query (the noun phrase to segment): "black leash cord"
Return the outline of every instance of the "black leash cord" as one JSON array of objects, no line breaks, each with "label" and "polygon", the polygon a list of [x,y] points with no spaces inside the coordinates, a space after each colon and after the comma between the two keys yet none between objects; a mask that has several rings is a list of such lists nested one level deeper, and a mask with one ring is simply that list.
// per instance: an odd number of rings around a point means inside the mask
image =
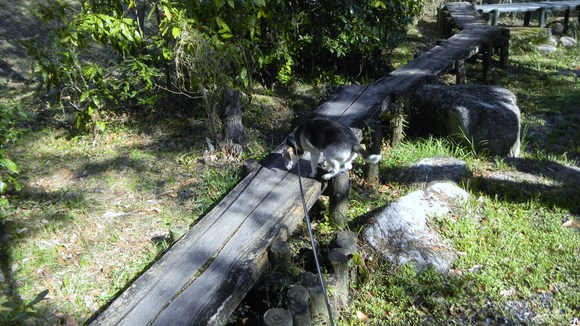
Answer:
[{"label": "black leash cord", "polygon": [[327,289],[323,277],[317,254],[314,238],[312,230],[306,202],[303,188],[301,180],[300,163],[300,159],[298,159],[297,164],[298,177],[301,196],[306,222],[311,244],[315,262],[316,265],[320,283],[322,288],[331,326],[335,326],[334,325],[331,308],[327,294]]}]

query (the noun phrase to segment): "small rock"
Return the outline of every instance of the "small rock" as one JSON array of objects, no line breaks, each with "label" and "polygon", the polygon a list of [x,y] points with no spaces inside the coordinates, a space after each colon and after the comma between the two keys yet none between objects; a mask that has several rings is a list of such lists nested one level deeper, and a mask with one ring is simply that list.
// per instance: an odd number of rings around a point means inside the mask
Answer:
[{"label": "small rock", "polygon": [[537,46],[538,51],[542,54],[549,54],[554,52],[557,51],[557,48],[551,45],[543,44]]},{"label": "small rock", "polygon": [[565,47],[575,47],[577,43],[577,41],[570,37],[564,36],[560,38],[560,44]]},{"label": "small rock", "polygon": [[558,22],[554,22],[550,27],[553,35],[562,35],[563,33],[564,27],[562,23]]}]

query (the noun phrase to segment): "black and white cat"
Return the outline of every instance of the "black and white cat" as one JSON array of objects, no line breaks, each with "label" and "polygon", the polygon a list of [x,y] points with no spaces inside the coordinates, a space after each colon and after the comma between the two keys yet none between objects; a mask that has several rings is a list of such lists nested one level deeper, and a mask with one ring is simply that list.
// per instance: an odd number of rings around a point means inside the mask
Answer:
[{"label": "black and white cat", "polygon": [[311,172],[309,177],[314,178],[316,175],[318,163],[324,162],[323,168],[329,172],[321,176],[323,180],[327,180],[341,173],[352,169],[352,161],[360,154],[365,161],[371,163],[378,163],[381,159],[381,155],[372,155],[362,147],[354,134],[349,127],[336,121],[320,118],[316,118],[298,127],[286,140],[286,146],[283,151],[283,155],[286,169],[291,170],[298,160],[298,155],[302,155],[305,152],[310,152],[311,156]]}]

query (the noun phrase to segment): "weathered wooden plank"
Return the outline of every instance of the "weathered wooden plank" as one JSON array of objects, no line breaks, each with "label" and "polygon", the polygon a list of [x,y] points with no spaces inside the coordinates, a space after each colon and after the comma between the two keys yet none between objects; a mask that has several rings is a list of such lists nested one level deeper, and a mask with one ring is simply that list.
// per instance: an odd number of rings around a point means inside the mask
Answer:
[{"label": "weathered wooden plank", "polygon": [[319,106],[315,113],[316,117],[331,119],[337,119],[342,118],[341,122],[351,126],[354,124],[349,123],[348,119],[344,119],[345,112],[354,104],[358,102],[359,98],[366,88],[366,86],[358,85],[341,85],[338,90],[334,93],[330,99]]},{"label": "weathered wooden plank", "polygon": [[394,71],[388,76],[382,78],[371,84],[365,92],[374,92],[381,97],[385,97],[385,90],[389,90],[390,93],[398,93],[403,94],[411,92],[423,84],[439,78],[453,69],[456,60],[464,60],[469,58],[478,52],[485,43],[491,42],[499,36],[499,29],[489,26],[473,26],[465,29],[439,45],[426,52],[420,57],[401,68]]},{"label": "weathered wooden plank", "polygon": [[209,213],[202,219],[156,263],[140,277],[118,298],[107,309],[97,320],[95,324],[126,325],[147,324],[183,287],[195,280],[195,276],[241,225],[252,211],[263,199],[255,193],[247,190],[257,184],[268,189],[274,188],[283,176],[271,169],[262,167],[251,173],[237,186]]},{"label": "weathered wooden plank", "polygon": [[[249,174],[213,209],[204,217],[158,261],[154,264],[142,275],[102,313],[92,324],[97,325],[146,325],[157,318],[171,316],[170,312],[164,313],[169,306],[176,310],[175,300],[188,304],[197,297],[179,299],[183,296],[187,297],[191,294],[182,292],[187,289],[193,289],[210,277],[211,266],[220,261],[224,262],[230,259],[218,258],[227,247],[237,251],[240,257],[246,257],[249,252],[259,258],[268,249],[261,244],[251,243],[257,246],[251,248],[232,242],[241,229],[247,230],[249,221],[255,220],[256,212],[262,212],[266,206],[271,215],[281,214],[286,217],[287,211],[275,212],[271,202],[274,191],[284,190],[284,197],[277,199],[285,205],[301,210],[302,206],[296,202],[298,195],[295,190],[288,193],[288,172],[283,169],[283,161],[280,155],[282,144],[268,158],[262,162],[262,166]],[[343,87],[321,106],[321,111],[329,118],[338,118],[359,96],[365,86]],[[239,288],[235,296],[227,300],[233,308],[241,300],[253,282],[251,277],[239,280]],[[315,191],[321,191],[323,186],[318,181],[305,179],[305,191],[313,198],[317,196]],[[247,267],[238,270],[232,265],[232,270],[251,275],[261,268],[261,263],[254,267],[241,264]],[[266,234],[280,233],[277,228],[284,223],[277,221],[274,225],[270,223],[265,226],[274,228],[270,231],[259,229]],[[310,172],[308,162],[303,161],[301,165],[304,175]],[[214,318],[222,318],[224,310]],[[186,306],[181,309],[192,310],[192,307]],[[198,322],[205,323],[204,319]],[[249,233],[253,236],[257,233]]]},{"label": "weathered wooden plank", "polygon": [[454,2],[445,4],[445,7],[450,14],[452,16],[456,26],[460,29],[463,29],[475,25],[486,26],[488,25],[485,19],[481,15],[480,13],[476,11],[474,6],[467,2]]},{"label": "weathered wooden plank", "polygon": [[[279,172],[286,175],[274,190],[273,188],[260,204],[223,248],[204,273],[193,283],[182,292],[154,321],[152,325],[197,325],[201,320],[210,325],[223,325],[261,273],[265,265],[268,246],[277,239],[290,233],[302,222],[303,216],[299,193],[299,185],[297,177],[294,173]],[[315,180],[304,178],[303,182],[309,207],[316,201],[321,192],[320,184]],[[308,162],[302,160],[301,169],[307,171]],[[261,192],[259,189],[247,191]]]}]

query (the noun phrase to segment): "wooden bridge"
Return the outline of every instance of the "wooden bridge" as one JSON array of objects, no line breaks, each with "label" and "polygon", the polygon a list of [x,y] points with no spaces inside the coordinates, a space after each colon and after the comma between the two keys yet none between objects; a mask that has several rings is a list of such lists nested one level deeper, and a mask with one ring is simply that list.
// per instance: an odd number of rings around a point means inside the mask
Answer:
[{"label": "wooden bridge", "polygon": [[[222,325],[251,288],[267,264],[267,249],[275,240],[287,238],[303,220],[296,170],[289,172],[284,169],[279,146],[237,185],[219,204],[190,229],[188,233],[171,248],[92,321],[93,325]],[[316,115],[338,120],[350,126],[357,126],[366,121],[377,119],[382,112],[397,109],[401,98],[409,96],[421,85],[434,82],[457,67],[457,62],[468,59],[482,51],[489,65],[490,49],[502,36],[501,30],[496,27],[478,23],[465,25],[461,31],[403,67],[367,86],[343,86],[316,110]],[[316,180],[304,178],[303,183],[308,207],[312,206],[327,185]],[[309,171],[309,163],[302,159],[301,171]],[[474,19],[480,22],[480,17],[475,13]],[[463,3],[464,8],[471,5]]]},{"label": "wooden bridge", "polygon": [[556,1],[534,2],[507,3],[499,4],[477,5],[477,11],[483,14],[489,14],[491,17],[491,25],[496,26],[499,21],[499,13],[507,13],[524,12],[524,26],[529,26],[532,13],[536,12],[538,17],[538,25],[543,28],[545,25],[545,18],[548,11],[564,11],[564,28],[563,32],[566,33],[568,29],[570,14],[573,10],[578,11],[579,20],[580,18],[580,0],[569,0],[567,1]]}]

